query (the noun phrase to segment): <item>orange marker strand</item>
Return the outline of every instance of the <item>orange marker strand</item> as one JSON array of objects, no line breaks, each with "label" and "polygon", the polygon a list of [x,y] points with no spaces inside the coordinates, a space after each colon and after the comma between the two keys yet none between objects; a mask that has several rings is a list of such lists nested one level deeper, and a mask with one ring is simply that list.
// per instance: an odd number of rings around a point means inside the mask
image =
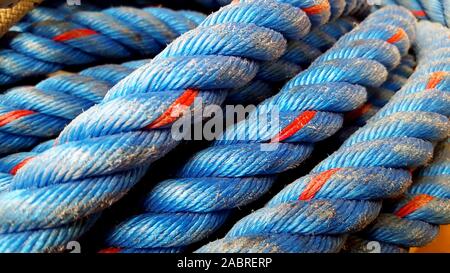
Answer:
[{"label": "orange marker strand", "polygon": [[331,169],[323,172],[317,175],[310,180],[305,189],[301,194],[298,199],[301,200],[307,201],[313,199],[317,193],[325,184],[331,177],[333,175],[338,171],[341,169],[339,168],[334,168],[336,169]]},{"label": "orange marker strand", "polygon": [[16,175],[16,173],[32,159],[35,157],[29,157],[27,158],[26,158],[13,167],[10,171],[11,176],[12,175]]},{"label": "orange marker strand", "polygon": [[398,210],[394,214],[402,218],[410,214],[424,206],[430,202],[433,198],[432,196],[425,194],[420,194],[422,195],[418,195],[413,198],[406,204]]},{"label": "orange marker strand", "polygon": [[303,8],[303,11],[308,14],[311,15],[319,14],[325,11],[330,9],[330,5],[328,1],[322,1],[320,4],[312,6],[307,8]]},{"label": "orange marker strand", "polygon": [[105,253],[110,254],[119,253],[121,250],[121,248],[111,247],[109,248],[103,249],[98,252],[99,253]]},{"label": "orange marker strand", "polygon": [[54,37],[53,38],[54,41],[60,41],[58,42],[66,41],[78,38],[85,37],[93,35],[98,34],[96,31],[89,29],[73,29],[73,30],[63,33]]},{"label": "orange marker strand", "polygon": [[4,114],[0,116],[0,127],[1,127],[9,123],[22,117],[24,117],[30,115],[37,113],[36,112],[29,110],[16,110]]},{"label": "orange marker strand", "polygon": [[427,84],[426,89],[432,89],[436,88],[436,87],[443,79],[447,74],[448,73],[441,71],[436,72],[432,73],[430,78]]},{"label": "orange marker strand", "polygon": [[372,104],[368,103],[367,103],[362,106],[356,109],[345,114],[345,118],[350,121],[355,120],[363,115],[368,112],[372,108]]},{"label": "orange marker strand", "polygon": [[175,100],[163,114],[156,119],[150,124],[145,127],[147,129],[152,129],[164,126],[173,122],[179,118],[183,113],[183,111],[193,103],[195,99],[199,92],[198,90],[191,89],[187,89],[182,95]]},{"label": "orange marker strand", "polygon": [[417,17],[425,17],[426,15],[425,11],[421,10],[413,10],[412,13]]},{"label": "orange marker strand", "polygon": [[304,112],[303,112],[297,117],[277,135],[271,139],[271,143],[283,141],[291,136],[301,129],[313,119],[317,112],[315,111],[306,111]]},{"label": "orange marker strand", "polygon": [[397,32],[387,40],[387,42],[393,44],[398,42],[407,36],[406,32],[403,29],[399,28]]}]

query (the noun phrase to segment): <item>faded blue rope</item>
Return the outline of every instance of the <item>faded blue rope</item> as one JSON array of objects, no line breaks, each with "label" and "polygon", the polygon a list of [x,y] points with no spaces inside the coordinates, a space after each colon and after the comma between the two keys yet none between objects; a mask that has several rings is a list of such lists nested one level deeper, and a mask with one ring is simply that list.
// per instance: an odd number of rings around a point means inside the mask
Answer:
[{"label": "faded blue rope", "polygon": [[[381,244],[381,252],[399,252],[406,251],[411,247],[419,247],[430,243],[438,233],[438,225],[450,224],[450,143],[448,138],[436,147],[436,156],[431,164],[418,171],[413,183],[402,199],[394,203],[386,202],[380,215],[369,227],[350,240],[350,251],[365,251],[364,244],[368,241],[375,241]],[[434,75],[436,86],[427,92],[441,93],[441,100],[447,104],[441,113],[448,117],[450,113],[450,97],[449,93],[450,87],[450,43],[447,37],[450,33],[449,29],[427,22],[419,23],[418,29],[419,37],[417,49],[422,55],[419,60],[419,65],[416,75],[423,77]],[[430,103],[438,104],[430,94],[426,99],[423,95],[421,99],[428,104],[434,113],[437,106]],[[447,138],[449,131],[448,121],[441,130],[446,130]],[[432,74],[442,70],[442,75]],[[432,131],[431,122],[427,122],[431,125],[427,131]],[[419,91],[420,86],[414,88]],[[424,107],[423,111],[429,110]]]},{"label": "faded blue rope", "polygon": [[0,50],[0,84],[11,84],[24,78],[48,74],[69,65],[79,65],[111,59],[129,58],[133,56],[146,56],[153,55],[159,52],[176,37],[196,26],[196,22],[191,20],[181,12],[177,12],[163,8],[145,8],[141,10],[130,7],[107,8],[99,12],[91,11],[81,11],[71,14],[69,18],[59,21],[51,20],[41,21],[27,25],[20,32],[9,32],[3,39],[7,47]]},{"label": "faded blue rope", "polygon": [[[178,173],[178,177],[158,184],[147,196],[143,205],[145,212],[121,223],[111,231],[107,240],[109,246],[121,249],[134,248],[144,249],[182,247],[201,240],[219,228],[226,219],[229,210],[245,205],[259,198],[269,190],[277,174],[297,166],[311,154],[314,143],[329,137],[342,127],[342,114],[355,109],[366,101],[366,92],[364,87],[378,87],[386,80],[388,70],[395,68],[399,64],[401,54],[406,55],[410,45],[408,35],[414,38],[414,25],[415,19],[406,9],[385,9],[372,15],[362,25],[340,39],[334,47],[321,56],[306,70],[300,73],[285,85],[279,94],[265,101],[245,120],[226,130],[223,139],[217,141],[210,147],[197,153],[187,161]],[[259,126],[260,117],[275,109],[279,110],[280,126],[265,130]],[[293,249],[300,246],[303,240],[297,238],[290,240],[284,235],[280,241],[290,241]],[[297,127],[296,131],[284,134],[282,128]],[[268,143],[280,134],[281,143]],[[262,150],[261,143],[270,146],[274,149]],[[386,20],[386,17],[397,15],[395,20]],[[338,243],[332,242],[328,247],[336,247]],[[297,119],[303,120],[297,123]]]},{"label": "faded blue rope", "polygon": [[[431,28],[419,27],[419,66],[408,82],[369,122],[350,137],[341,148],[317,165],[310,174],[299,179],[290,184],[269,201],[267,205],[237,222],[223,239],[213,242],[201,248],[199,252],[310,252],[339,251],[346,234],[359,231],[376,219],[381,209],[381,199],[392,198],[404,192],[411,183],[411,174],[408,168],[424,165],[431,159],[433,150],[432,142],[448,138],[449,126],[450,103],[449,88],[450,84],[449,41],[443,33]],[[366,231],[374,237],[368,237],[379,241],[399,239],[401,233],[417,236],[410,241],[420,243],[425,238],[435,232],[428,223],[422,221],[434,210],[445,213],[437,217],[428,218],[427,221],[448,219],[448,202],[443,206],[443,201],[439,204],[411,214],[403,219],[388,216],[388,221],[380,221],[384,216],[378,218],[380,228],[375,232]],[[285,245],[282,241],[291,236],[295,240],[315,240],[315,245],[306,247],[294,245]],[[327,248],[331,245],[337,248]]]},{"label": "faded blue rope", "polygon": [[[171,137],[170,129],[161,128],[172,123],[166,119],[158,120],[161,116],[167,118],[166,111],[172,105],[178,105],[180,97],[188,101],[193,97],[201,98],[206,105],[220,103],[226,96],[228,90],[241,87],[254,78],[258,70],[258,62],[278,59],[287,47],[285,38],[297,40],[306,34],[310,24],[306,14],[299,7],[306,9],[316,1],[299,1],[247,1],[227,6],[209,16],[198,28],[183,35],[170,44],[166,49],[149,63],[136,70],[112,88],[99,104],[82,113],[67,126],[58,138],[56,147],[51,148],[29,161],[13,178],[7,190],[0,194],[0,251],[23,251],[25,243],[28,251],[43,251],[72,239],[73,233],[68,232],[82,221],[96,214],[122,197],[142,176],[150,163],[163,156],[179,142]],[[311,15],[315,22],[325,23],[330,15],[329,7]],[[61,231],[56,238],[54,232]],[[24,233],[28,240],[22,240]]]}]

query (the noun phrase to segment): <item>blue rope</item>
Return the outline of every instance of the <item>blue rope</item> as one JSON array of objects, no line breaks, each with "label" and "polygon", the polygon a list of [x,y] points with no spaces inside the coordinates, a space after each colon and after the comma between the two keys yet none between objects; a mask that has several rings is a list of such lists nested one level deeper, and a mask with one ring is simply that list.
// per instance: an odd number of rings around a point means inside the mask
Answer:
[{"label": "blue rope", "polygon": [[[156,186],[146,197],[143,205],[145,213],[132,217],[115,227],[109,235],[107,242],[109,246],[121,249],[134,248],[144,249],[182,247],[203,239],[222,225],[230,210],[247,204],[257,199],[267,192],[274,181],[276,174],[297,166],[309,156],[313,147],[310,143],[315,143],[331,136],[342,126],[342,113],[357,109],[366,99],[365,86],[379,87],[386,79],[388,69],[393,69],[399,64],[401,54],[405,55],[410,47],[409,37],[414,37],[414,25],[415,19],[406,9],[385,9],[374,14],[358,28],[341,38],[334,47],[316,60],[310,68],[299,74],[284,86],[279,94],[263,102],[249,117],[224,133],[223,139],[218,140],[210,147],[194,155],[178,172],[178,178],[164,181]],[[280,120],[280,128],[272,128],[268,131],[258,126],[259,117],[274,109],[279,110]],[[274,149],[262,150],[260,144],[271,145]],[[295,248],[300,245],[295,238],[291,246]],[[395,14],[397,19],[385,20]],[[297,128],[294,130],[287,130],[283,128]],[[275,138],[281,143],[273,143]],[[338,245],[333,242],[330,246]]]},{"label": "blue rope", "polygon": [[[381,244],[381,252],[406,252],[409,247],[419,247],[430,243],[438,233],[438,225],[450,224],[450,143],[448,138],[436,147],[436,155],[432,163],[419,171],[413,185],[409,188],[404,197],[400,201],[393,203],[386,203],[380,216],[367,228],[349,241],[350,251],[364,251],[364,245],[368,240],[377,241]],[[420,36],[418,43],[418,49],[422,54],[419,67],[416,74],[422,77],[440,70],[447,73],[444,75],[434,74],[437,79],[433,85],[438,84],[433,91],[440,92],[448,92],[450,60],[450,43],[445,37],[450,34],[449,30],[436,24],[424,22],[419,24],[418,32]],[[446,102],[447,109],[443,108],[442,114],[449,116],[449,93],[443,93],[442,100]],[[442,130],[447,130],[448,137],[448,123],[443,125]]]},{"label": "blue rope", "polygon": [[[163,156],[179,142],[171,137],[170,129],[162,129],[171,123],[171,106],[189,104],[194,98],[201,98],[206,105],[220,103],[226,96],[228,90],[241,87],[254,78],[258,70],[258,62],[274,60],[284,53],[287,39],[297,40],[306,34],[309,24],[306,13],[299,8],[308,9],[318,1],[297,1],[247,1],[226,6],[203,21],[200,27],[183,35],[172,43],[148,64],[136,70],[112,88],[100,103],[81,114],[68,125],[57,139],[57,145],[27,162],[13,178],[7,190],[0,194],[0,251],[22,251],[24,242],[29,245],[28,251],[42,251],[73,238],[72,228],[81,229],[79,222],[88,219],[121,198],[143,175],[149,164]],[[311,15],[311,20],[318,24],[326,22],[330,14],[328,4]],[[23,241],[23,233],[28,239]]]},{"label": "blue rope", "polygon": [[[199,252],[319,252],[340,251],[346,234],[359,231],[376,219],[381,209],[381,200],[397,196],[406,190],[411,183],[411,174],[408,168],[424,165],[431,159],[433,148],[431,141],[438,141],[448,137],[450,100],[447,92],[450,84],[449,63],[449,41],[443,33],[431,28],[419,27],[419,66],[406,85],[368,123],[349,138],[340,149],[321,162],[307,175],[293,182],[269,201],[267,205],[237,222],[223,239],[211,243],[201,248]],[[372,239],[380,241],[387,240],[398,240],[400,233],[417,236],[410,240],[420,244],[432,232],[431,225],[422,221],[432,209],[443,212],[439,219],[448,219],[448,201],[410,214],[403,219],[381,216],[378,220],[380,228],[375,232],[371,232],[372,228],[366,233],[373,235]],[[310,247],[283,244],[287,237],[293,237],[292,240],[304,240],[316,242]],[[433,221],[437,217],[431,217],[426,221]],[[409,217],[418,221],[410,221]]]},{"label": "blue rope", "polygon": [[450,27],[450,0],[382,0],[381,3],[383,5],[401,5],[411,10],[415,14],[417,18],[422,19],[430,20],[441,24],[445,26]]},{"label": "blue rope", "polygon": [[0,84],[10,84],[28,77],[49,74],[69,65],[76,65],[87,64],[107,59],[112,59],[128,58],[132,56],[146,56],[153,55],[159,52],[176,37],[195,27],[198,21],[191,20],[192,12],[187,17],[184,12],[177,12],[162,8],[145,8],[141,10],[129,7],[118,7],[116,8],[109,8],[99,12],[91,11],[81,11],[71,14],[69,18],[59,21],[51,20],[38,22],[26,25],[21,25],[22,31],[9,33],[4,39],[8,46],[0,51]]}]

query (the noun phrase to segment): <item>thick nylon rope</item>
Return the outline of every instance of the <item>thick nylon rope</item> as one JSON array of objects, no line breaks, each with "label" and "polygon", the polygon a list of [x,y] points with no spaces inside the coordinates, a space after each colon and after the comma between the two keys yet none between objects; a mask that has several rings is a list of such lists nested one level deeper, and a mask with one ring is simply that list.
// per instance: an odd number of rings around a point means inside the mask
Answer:
[{"label": "thick nylon rope", "polygon": [[439,23],[445,26],[450,27],[450,0],[381,0],[381,5],[401,5],[407,8],[412,11],[415,16],[420,19],[424,19],[434,21]]},{"label": "thick nylon rope", "polygon": [[[320,57],[306,70],[295,77],[283,87],[280,93],[259,105],[249,118],[237,124],[233,130],[226,130],[223,139],[217,141],[210,147],[195,154],[178,172],[178,178],[164,181],[156,186],[147,196],[143,205],[145,213],[133,217],[118,225],[109,235],[107,243],[112,247],[127,251],[141,250],[157,251],[185,246],[204,238],[219,227],[227,218],[228,210],[250,203],[266,193],[274,181],[276,174],[296,167],[312,153],[312,143],[328,138],[341,128],[343,119],[341,114],[355,109],[367,100],[364,86],[379,87],[386,79],[388,69],[393,69],[399,64],[401,54],[406,55],[410,45],[408,36],[415,37],[414,28],[415,18],[405,9],[394,9],[390,8],[374,13],[358,28],[341,38],[333,48]],[[257,117],[275,109],[279,110],[280,126],[269,130],[259,130]],[[267,150],[261,150],[261,143],[275,148]],[[299,245],[292,242],[293,249]]]},{"label": "thick nylon rope", "polygon": [[[33,87],[25,87],[15,88],[0,97],[0,141],[5,144],[0,147],[0,154],[4,155],[28,149],[49,138],[57,136],[67,123],[81,113],[102,100],[107,91],[137,68],[135,61],[124,65],[105,65],[88,68],[77,75],[58,75],[45,80]],[[300,40],[289,40],[284,54],[277,60],[261,63],[258,73],[252,81],[243,87],[231,91],[228,97],[228,102],[241,104],[256,103],[272,94],[275,83],[284,82],[300,72],[302,66],[308,65],[336,42],[338,38],[352,28],[353,23],[349,18],[334,21],[318,27]],[[15,162],[26,155],[24,154],[13,160],[9,158],[6,162]],[[189,12],[183,11],[184,16]],[[137,64],[144,64],[144,60]],[[200,17],[196,12],[195,16]]]},{"label": "thick nylon rope", "polygon": [[[362,229],[378,216],[381,206],[380,200],[397,196],[406,190],[411,183],[411,172],[407,169],[423,165],[431,159],[433,148],[431,141],[438,141],[447,137],[449,131],[450,97],[448,91],[450,80],[448,57],[448,40],[443,35],[432,39],[424,39],[433,31],[428,30],[421,34],[419,40],[429,46],[421,48],[429,53],[422,60],[429,60],[418,68],[404,87],[368,123],[349,138],[340,149],[324,160],[313,169],[310,174],[299,179],[289,185],[269,201],[265,207],[238,221],[223,239],[213,242],[201,248],[199,252],[318,252],[339,251],[345,238],[344,234],[356,232]],[[419,231],[420,229],[396,225],[400,229],[411,232]],[[446,210],[447,206],[434,206],[434,208]],[[390,228],[383,223],[384,231]]]},{"label": "thick nylon rope", "polygon": [[324,24],[331,15],[328,1],[285,1],[261,1],[245,1],[227,6],[209,16],[198,28],[183,35],[172,43],[150,63],[138,69],[112,88],[102,102],[81,114],[66,127],[57,140],[57,146],[28,161],[17,173],[6,191],[0,193],[0,251],[43,251],[66,242],[84,232],[98,212],[120,199],[142,176],[150,163],[164,155],[179,142],[171,137],[170,129],[161,128],[176,120],[172,112],[178,105],[190,106],[194,98],[201,98],[205,104],[216,104],[225,98],[228,90],[241,87],[254,78],[258,70],[258,61],[274,60],[282,55],[286,46],[285,37],[289,39],[300,39],[309,29],[310,21],[315,25]]},{"label": "thick nylon rope", "polygon": [[[381,245],[380,252],[400,252],[405,251],[409,248],[423,246],[431,242],[438,233],[438,225],[450,224],[450,144],[448,139],[436,147],[436,158],[430,165],[419,171],[414,184],[409,189],[404,198],[392,204],[392,202],[385,204],[382,214],[365,230],[350,240],[351,251],[364,251],[367,241],[378,241]],[[449,93],[450,87],[449,83],[450,61],[450,42],[448,38],[450,30],[439,25],[426,22],[419,23],[418,32],[419,36],[417,49],[421,54],[417,71],[414,75],[422,78],[426,76],[434,80],[428,82],[428,92],[441,93],[446,96],[441,96],[441,102],[446,102],[444,111],[439,112],[449,117],[449,102],[450,98]],[[420,91],[421,85],[415,85],[409,93]],[[439,100],[432,99],[430,95],[429,103],[439,104]],[[445,133],[449,135],[448,124],[440,130],[448,129]],[[431,127],[422,134],[429,134]],[[430,106],[432,112],[438,106]],[[425,98],[421,98],[425,103]]]},{"label": "thick nylon rope", "polygon": [[4,8],[0,9],[0,37],[2,36],[14,25],[24,16],[37,5],[43,1],[41,0],[20,0],[18,3],[9,8]]},{"label": "thick nylon rope", "polygon": [[27,77],[45,75],[59,70],[65,66],[87,64],[102,60],[128,58],[135,56],[147,56],[156,54],[175,38],[189,30],[193,29],[199,22],[193,20],[184,13],[162,8],[145,8],[141,10],[130,7],[117,7],[106,9],[100,12],[82,11],[71,14],[69,18],[59,21],[50,20],[38,22],[30,25],[20,32],[12,32],[4,37],[7,48],[0,50],[0,84],[10,84]]}]

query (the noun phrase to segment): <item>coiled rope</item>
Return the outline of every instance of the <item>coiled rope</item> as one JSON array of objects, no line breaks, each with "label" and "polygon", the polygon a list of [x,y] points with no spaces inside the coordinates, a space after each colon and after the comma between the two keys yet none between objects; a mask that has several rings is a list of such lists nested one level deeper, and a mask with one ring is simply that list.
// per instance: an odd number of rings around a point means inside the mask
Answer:
[{"label": "coiled rope", "polygon": [[99,212],[119,199],[140,179],[150,163],[164,155],[178,143],[171,136],[170,130],[161,128],[176,120],[171,111],[181,105],[190,106],[195,98],[201,98],[206,105],[220,103],[226,96],[227,90],[241,87],[253,79],[258,70],[257,61],[274,60],[282,55],[286,46],[285,37],[289,39],[300,39],[308,31],[310,22],[319,25],[325,23],[331,15],[328,0],[313,1],[294,1],[295,6],[277,1],[247,1],[226,6],[210,16],[196,29],[187,33],[174,41],[160,54],[149,63],[138,69],[112,88],[101,103],[82,113],[67,126],[57,139],[57,146],[28,161],[17,173],[6,191],[0,193],[0,251],[43,251],[62,244],[84,232]]},{"label": "coiled rope", "polygon": [[[364,86],[379,87],[386,79],[388,70],[396,67],[400,61],[400,56],[406,54],[410,46],[409,37],[415,38],[415,19],[406,9],[394,8],[387,8],[373,14],[358,28],[341,38],[333,48],[320,57],[306,70],[295,77],[283,87],[280,93],[259,105],[249,118],[237,124],[233,130],[226,130],[223,139],[217,140],[213,146],[197,153],[182,167],[178,174],[178,178],[165,181],[157,185],[147,196],[143,205],[145,212],[129,219],[118,225],[108,237],[107,244],[119,251],[177,251],[182,247],[202,239],[221,226],[226,219],[229,210],[246,204],[257,199],[269,189],[277,174],[297,166],[311,154],[313,145],[309,144],[328,138],[341,128],[343,119],[341,114],[355,109],[366,101],[366,92]],[[265,130],[257,126],[261,116],[275,109],[279,110],[280,126]],[[274,149],[265,150],[261,149],[261,144],[269,145]],[[269,220],[273,215],[261,216]],[[291,242],[294,249],[300,245]],[[284,214],[280,211],[279,218]]]},{"label": "coiled rope", "polygon": [[[381,206],[380,200],[397,196],[406,190],[411,183],[411,172],[407,169],[423,165],[431,159],[433,148],[431,141],[438,141],[447,137],[449,131],[450,97],[448,91],[450,82],[448,41],[441,32],[439,37],[432,35],[434,39],[425,39],[433,31],[427,30],[420,33],[418,41],[424,46],[418,48],[422,54],[427,52],[426,57],[419,57],[419,66],[408,82],[377,115],[348,139],[341,148],[316,166],[310,174],[299,179],[289,185],[269,201],[265,207],[238,221],[223,239],[213,242],[201,248],[200,252],[320,252],[340,251],[346,234],[361,230],[378,216]],[[418,226],[404,226],[410,220],[404,219],[402,226],[394,225],[399,229],[413,233],[423,230],[417,227],[430,224],[417,221]],[[393,234],[388,232],[389,226],[385,220],[379,233],[391,238]],[[432,206],[438,210],[447,210],[448,205]],[[426,215],[419,212],[410,214],[413,219],[415,215]]]},{"label": "coiled rope", "polygon": [[[423,246],[431,242],[438,233],[438,225],[450,224],[450,144],[448,139],[436,147],[436,155],[434,161],[428,166],[419,171],[414,183],[408,190],[405,197],[393,204],[388,202],[384,207],[382,213],[368,228],[349,241],[350,251],[365,251],[367,241],[378,241],[381,245],[380,252],[406,252],[410,247]],[[449,78],[450,66],[450,42],[447,38],[450,32],[447,28],[427,22],[421,22],[418,28],[419,37],[417,50],[421,53],[420,66],[415,74],[419,78],[428,77],[433,80],[428,81],[427,91],[422,92],[441,93],[440,101],[429,95],[427,99],[420,92],[416,95],[423,105],[421,111],[430,111],[440,113],[449,116],[450,86]],[[425,136],[430,135],[433,130],[433,123],[429,122],[415,125],[416,128],[427,126],[427,130],[421,133]],[[411,91],[407,93],[403,91],[405,95],[413,94],[421,90],[422,86],[418,85],[418,81],[409,84]],[[443,111],[435,111],[439,106],[432,105],[445,102]],[[441,128],[448,135],[448,123]],[[419,101],[413,105],[418,108]],[[429,114],[428,118],[434,117]]]},{"label": "coiled rope", "polygon": [[194,21],[183,12],[177,12],[162,8],[145,8],[141,10],[130,7],[114,7],[99,12],[87,11],[82,11],[71,14],[69,18],[59,21],[50,20],[38,22],[30,25],[20,32],[11,32],[3,38],[7,48],[0,50],[0,84],[10,84],[28,77],[44,75],[57,71],[66,66],[87,64],[104,60],[129,58],[133,56],[151,56],[161,51],[167,44],[180,35],[196,27],[199,21]]},{"label": "coiled rope", "polygon": [[381,0],[380,4],[385,5],[401,5],[407,8],[412,11],[415,16],[420,19],[424,19],[434,21],[446,26],[450,28],[450,0]]}]

